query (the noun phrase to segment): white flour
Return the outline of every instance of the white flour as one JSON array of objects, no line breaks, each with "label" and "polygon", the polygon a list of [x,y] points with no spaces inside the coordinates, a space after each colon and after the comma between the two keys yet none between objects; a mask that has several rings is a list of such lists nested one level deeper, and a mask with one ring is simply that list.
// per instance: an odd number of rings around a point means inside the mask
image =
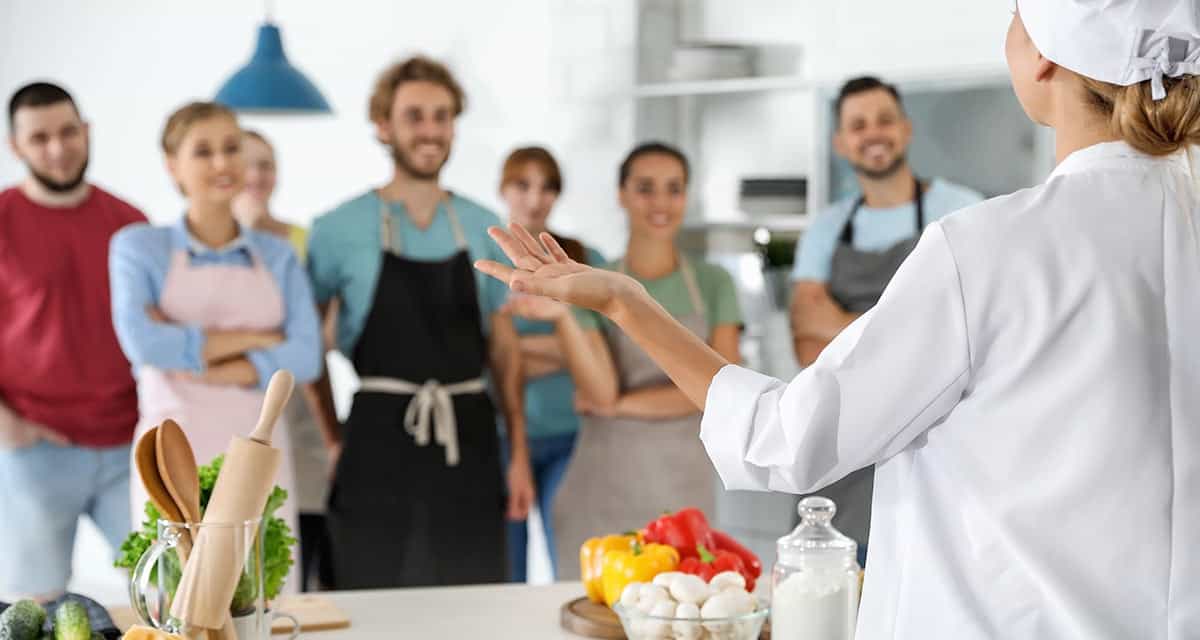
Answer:
[{"label": "white flour", "polygon": [[787,577],[773,592],[771,607],[771,631],[773,640],[853,640],[856,622],[859,596],[857,580],[852,580],[845,571],[804,571]]}]

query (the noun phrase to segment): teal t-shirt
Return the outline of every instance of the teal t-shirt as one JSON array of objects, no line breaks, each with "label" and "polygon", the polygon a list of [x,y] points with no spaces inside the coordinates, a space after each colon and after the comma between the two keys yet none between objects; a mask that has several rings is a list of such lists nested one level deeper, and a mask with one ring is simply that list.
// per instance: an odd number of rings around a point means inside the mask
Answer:
[{"label": "teal t-shirt", "polygon": [[[310,231],[307,267],[317,302],[324,303],[335,297],[340,298],[337,343],[343,354],[352,357],[372,305],[382,261],[380,197],[372,190],[338,206],[315,220]],[[418,260],[445,260],[458,251],[445,203],[439,205],[430,226],[422,230],[414,224],[401,203],[388,203],[393,216],[393,232],[401,239],[403,256]],[[472,259],[508,260],[487,233],[487,228],[500,224],[499,218],[486,208],[464,197],[452,195],[453,208],[463,230]],[[503,283],[476,271],[477,292],[484,333],[489,332],[489,319],[506,301],[509,288]]]},{"label": "teal t-shirt", "polygon": [[[579,419],[574,408],[574,395],[575,389],[571,376],[565,370],[527,381],[524,398],[528,437],[533,438],[561,435],[578,431]],[[552,323],[515,318],[514,323],[519,335],[545,335],[554,333],[554,327]],[[602,266],[605,260],[597,251],[585,247],[587,262],[594,266]]]},{"label": "teal t-shirt", "polygon": [[[695,273],[698,288],[703,299],[705,313],[710,330],[721,325],[741,325],[743,321],[735,286],[731,277],[722,267],[689,257],[689,262]],[[661,278],[646,280],[634,277],[646,288],[648,293],[675,318],[693,314],[693,303],[681,270],[677,270]],[[606,331],[615,329],[615,325],[598,313],[588,310],[577,309],[574,314],[584,330],[601,329]],[[618,269],[619,261],[614,261],[604,267],[611,270]],[[702,336],[706,341],[710,336]]]},{"label": "teal t-shirt", "polygon": [[[795,259],[791,279],[827,282],[830,278],[833,257],[844,227],[853,212],[858,195],[837,202],[815,215],[796,247]],[[880,209],[863,206],[853,220],[854,248],[864,251],[882,251],[899,242],[912,237],[916,232],[916,208],[914,203],[907,203],[896,207]],[[936,177],[923,195],[923,210],[926,226],[943,217],[984,200],[982,195],[970,189]]]}]

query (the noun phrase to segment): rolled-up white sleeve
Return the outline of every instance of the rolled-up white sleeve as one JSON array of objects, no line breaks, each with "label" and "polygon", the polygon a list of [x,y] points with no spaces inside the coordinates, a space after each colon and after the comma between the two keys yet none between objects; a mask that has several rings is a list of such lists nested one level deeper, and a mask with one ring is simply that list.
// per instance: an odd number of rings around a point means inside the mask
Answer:
[{"label": "rolled-up white sleeve", "polygon": [[726,488],[804,493],[820,489],[858,469],[875,464],[896,454],[953,410],[970,381],[971,353],[958,268],[941,225],[936,223],[928,228],[913,252],[900,268],[875,308],[852,323],[822,353],[816,362],[787,383],[731,364],[720,370],[709,387],[700,436]]}]

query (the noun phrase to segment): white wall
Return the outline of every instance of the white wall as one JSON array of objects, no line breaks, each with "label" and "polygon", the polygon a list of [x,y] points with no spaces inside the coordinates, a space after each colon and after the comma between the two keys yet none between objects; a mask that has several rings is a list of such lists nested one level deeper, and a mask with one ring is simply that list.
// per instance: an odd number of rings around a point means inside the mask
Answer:
[{"label": "white wall", "polygon": [[[274,205],[282,217],[301,223],[389,177],[389,162],[372,134],[365,112],[372,81],[385,64],[414,52],[425,52],[449,62],[468,92],[468,110],[459,123],[458,139],[444,175],[446,184],[502,212],[496,190],[500,162],[516,144],[546,143],[561,159],[567,185],[557,222],[564,231],[581,234],[611,254],[623,244],[612,180],[621,155],[631,143],[630,108],[619,97],[632,81],[633,3],[629,0],[383,1],[350,0],[334,5],[313,0],[279,0],[275,12],[289,58],[317,84],[335,109],[332,117],[245,117],[242,124],[263,130],[279,149],[282,176]],[[259,3],[244,1],[125,0],[115,4],[75,0],[5,0],[0,3],[0,94],[6,98],[19,86],[38,77],[61,82],[75,95],[93,130],[91,178],[141,207],[153,221],[170,221],[180,214],[182,203],[163,170],[157,140],[168,112],[189,99],[212,97],[219,85],[249,57],[263,9]],[[10,153],[0,154],[0,184],[11,184],[25,173]]]}]

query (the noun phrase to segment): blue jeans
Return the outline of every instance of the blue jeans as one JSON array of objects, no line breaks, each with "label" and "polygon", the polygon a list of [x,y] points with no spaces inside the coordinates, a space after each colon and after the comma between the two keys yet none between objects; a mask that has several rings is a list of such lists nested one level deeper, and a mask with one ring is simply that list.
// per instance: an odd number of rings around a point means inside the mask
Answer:
[{"label": "blue jeans", "polygon": [[[576,433],[569,433],[561,435],[532,438],[528,441],[533,478],[537,495],[537,500],[550,557],[550,570],[557,566],[554,537],[552,528],[553,518],[552,510],[553,498],[564,476],[575,445]],[[517,522],[509,522],[507,535],[509,552],[510,578],[512,582],[523,583],[527,581],[528,520]],[[508,440],[502,438],[503,458],[506,462],[509,458]]]},{"label": "blue jeans", "polygon": [[29,447],[0,451],[0,592],[4,597],[57,594],[65,590],[69,579],[78,518],[85,513],[94,521],[115,551],[130,531],[130,480],[131,452],[129,445],[99,449],[56,446],[43,441]]}]

